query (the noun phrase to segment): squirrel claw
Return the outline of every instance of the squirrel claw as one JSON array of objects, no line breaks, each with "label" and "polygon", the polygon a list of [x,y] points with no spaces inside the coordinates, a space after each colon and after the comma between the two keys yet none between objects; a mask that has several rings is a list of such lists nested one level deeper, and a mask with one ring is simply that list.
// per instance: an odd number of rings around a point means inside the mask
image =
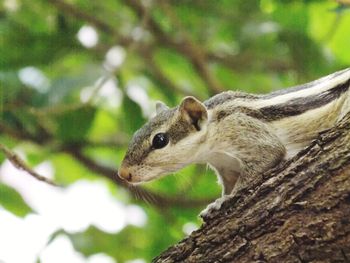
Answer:
[{"label": "squirrel claw", "polygon": [[212,213],[212,212],[216,211],[220,209],[223,203],[231,197],[231,195],[223,195],[223,196],[219,198],[212,203],[207,206],[204,210],[200,212],[200,217],[203,218],[209,218]]}]

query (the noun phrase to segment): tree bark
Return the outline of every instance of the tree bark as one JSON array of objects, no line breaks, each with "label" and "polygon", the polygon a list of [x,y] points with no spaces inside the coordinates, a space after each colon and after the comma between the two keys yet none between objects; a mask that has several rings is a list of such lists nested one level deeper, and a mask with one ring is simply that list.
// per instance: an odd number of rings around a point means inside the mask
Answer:
[{"label": "tree bark", "polygon": [[203,225],[189,236],[177,244],[169,248],[152,262],[292,262],[350,262],[350,113],[334,127],[320,134],[317,140],[293,158],[264,174],[258,182],[241,191],[223,204],[220,210],[212,212],[209,217],[203,219]]}]

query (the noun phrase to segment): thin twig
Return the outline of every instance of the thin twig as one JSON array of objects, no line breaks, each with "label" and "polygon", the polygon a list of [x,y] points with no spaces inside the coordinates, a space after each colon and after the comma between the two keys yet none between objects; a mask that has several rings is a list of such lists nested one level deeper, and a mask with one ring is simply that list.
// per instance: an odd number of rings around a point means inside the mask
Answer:
[{"label": "thin twig", "polygon": [[[100,164],[83,154],[81,148],[84,145],[68,145],[64,147],[56,147],[57,150],[65,152],[72,156],[76,160],[90,170],[111,180],[117,185],[122,187],[129,191],[134,198],[148,202],[159,208],[165,208],[173,206],[188,207],[188,208],[201,206],[210,203],[214,198],[196,199],[191,199],[180,196],[176,196],[172,197],[156,193],[141,187],[135,187],[124,182],[117,175],[117,169],[113,169]],[[14,153],[6,147],[0,144],[0,149],[13,164],[18,168],[26,171],[39,180],[43,181],[56,186],[57,184],[33,171],[29,166]],[[18,140],[25,140],[40,144],[49,143],[53,138],[47,138],[44,140],[38,139],[42,136],[40,134],[35,137],[26,133],[26,131],[16,132],[5,125],[0,123],[0,132]]]},{"label": "thin twig", "polygon": [[[210,92],[214,94],[223,91],[223,89],[218,83],[218,82],[211,73],[208,68],[205,59],[206,55],[198,45],[196,45],[191,41],[184,39],[180,41],[175,40],[167,35],[159,26],[155,20],[151,17],[149,17],[148,22],[148,27],[156,38],[160,44],[164,44],[178,51],[190,61],[198,73],[203,79],[207,84]],[[125,0],[126,4],[132,8],[139,17],[142,17],[147,10],[140,1],[136,0]]]},{"label": "thin twig", "polygon": [[113,28],[113,27],[101,20],[92,15],[89,14],[75,7],[75,6],[60,0],[46,0],[61,10],[63,10],[64,14],[68,14],[86,21],[92,25],[98,28],[102,31],[109,34],[115,34],[116,31]]},{"label": "thin twig", "polygon": [[4,125],[4,123],[2,122],[0,122],[0,133],[6,134],[12,137],[12,138],[19,139],[30,140],[34,140],[34,137],[28,133],[25,133],[19,129],[14,129],[11,127]]},{"label": "thin twig", "polygon": [[[72,17],[83,20],[92,25],[97,29],[103,32],[110,34],[113,38],[117,40],[117,44],[126,47],[127,47],[136,41],[131,37],[122,36],[113,26],[96,17],[77,8],[73,5],[60,0],[47,0],[51,3],[59,10]],[[193,52],[197,52],[195,48],[189,48],[181,42],[178,42],[169,38],[159,27],[154,20],[150,19],[148,12],[140,8],[139,1],[131,1],[127,4],[132,7],[141,20],[141,24],[146,23],[148,27],[154,35],[160,44],[176,50],[180,53],[187,57],[192,57],[191,62],[195,65],[199,66],[198,70],[205,74],[206,70],[202,70],[200,67],[201,63],[198,64]],[[229,55],[221,56],[212,52],[205,52],[201,49],[202,59],[212,61],[223,64],[230,69],[237,71],[247,71],[251,70],[249,61],[256,61],[257,59],[253,57],[248,59],[244,56],[237,55],[235,56],[227,56]],[[277,59],[270,59],[265,61],[265,69],[270,70],[274,72],[279,71],[285,71],[292,68],[293,66]],[[92,49],[99,53],[107,51],[107,47],[100,48],[96,47]],[[213,92],[221,92],[219,90]]]},{"label": "thin twig", "polygon": [[192,207],[196,207],[210,203],[214,198],[198,199],[191,199],[184,197],[180,196],[170,197],[172,196],[167,196],[153,192],[138,186],[134,186],[127,183],[119,178],[116,170],[99,164],[93,160],[82,153],[78,147],[67,147],[63,150],[86,167],[95,172],[102,175],[107,178],[113,181],[117,184],[127,189],[131,193],[134,198],[142,200],[147,202],[159,208],[167,208],[171,206],[178,206],[190,208]]},{"label": "thin twig", "polygon": [[170,20],[172,24],[182,38],[182,49],[187,50],[185,53],[192,62],[200,76],[202,77],[207,84],[209,89],[212,94],[219,93],[223,91],[223,89],[213,73],[212,74],[208,66],[207,55],[205,51],[193,40],[191,36],[185,28],[181,21],[177,16],[170,5],[169,5],[168,1],[160,1],[160,6]]},{"label": "thin twig", "polygon": [[47,178],[39,174],[32,169],[15,153],[9,149],[4,145],[0,143],[0,151],[2,151],[10,162],[17,168],[25,171],[36,179],[40,181],[44,182],[53,186],[59,186],[59,185]]}]

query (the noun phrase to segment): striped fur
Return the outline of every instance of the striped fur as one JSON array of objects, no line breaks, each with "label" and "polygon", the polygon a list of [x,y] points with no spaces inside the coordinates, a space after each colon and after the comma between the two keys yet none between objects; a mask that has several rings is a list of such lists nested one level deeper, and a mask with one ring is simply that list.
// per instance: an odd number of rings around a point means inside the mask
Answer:
[{"label": "striped fur", "polygon": [[[284,158],[291,157],[317,137],[318,133],[333,126],[342,117],[350,111],[350,69],[346,69],[312,82],[287,89],[277,91],[264,95],[256,95],[239,92],[228,91],[217,95],[202,103],[191,97],[184,99],[180,106],[170,109],[161,103],[157,105],[157,115],[134,134],[118,175],[132,183],[147,181],[177,170],[191,163],[208,163],[214,168],[223,186],[223,193],[228,194],[250,181],[257,175],[276,165]],[[153,149],[152,144],[152,138],[159,132],[168,134],[170,143],[161,149]],[[187,109],[182,108],[186,99],[189,103]]]},{"label": "striped fur", "polygon": [[218,95],[203,103],[211,106],[212,115],[216,121],[224,121],[227,116],[241,112],[246,115],[260,120],[269,123],[282,142],[286,145],[287,157],[291,157],[298,151],[309,143],[321,131],[332,127],[339,118],[339,116],[343,115],[349,110],[349,106],[343,107],[346,103],[350,104],[350,69],[346,69],[312,82],[287,89],[281,90],[265,95],[249,95],[245,96],[238,92],[239,96],[235,96],[235,92],[229,91]]}]

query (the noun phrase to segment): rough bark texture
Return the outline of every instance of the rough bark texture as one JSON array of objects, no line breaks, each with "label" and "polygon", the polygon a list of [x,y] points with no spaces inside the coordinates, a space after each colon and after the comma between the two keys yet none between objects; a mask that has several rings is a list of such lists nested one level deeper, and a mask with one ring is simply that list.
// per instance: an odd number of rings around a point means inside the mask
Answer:
[{"label": "rough bark texture", "polygon": [[209,218],[205,218],[202,227],[176,245],[170,248],[154,259],[154,262],[322,262],[350,262],[350,113],[336,127],[320,134],[318,139],[312,142],[310,146],[292,159],[265,174],[261,180],[225,202],[220,210],[212,213]]}]

